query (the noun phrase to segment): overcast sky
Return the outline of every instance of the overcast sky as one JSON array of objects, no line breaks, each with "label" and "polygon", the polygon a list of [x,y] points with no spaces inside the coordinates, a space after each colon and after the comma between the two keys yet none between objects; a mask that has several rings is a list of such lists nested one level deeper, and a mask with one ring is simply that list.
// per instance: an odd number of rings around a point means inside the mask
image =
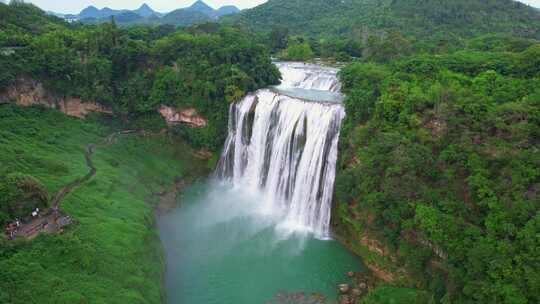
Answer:
[{"label": "overcast sky", "polygon": [[[27,2],[31,2],[43,9],[61,13],[78,13],[84,8],[90,5],[93,5],[99,8],[108,7],[115,9],[135,9],[142,5],[145,2],[150,5],[153,9],[162,12],[166,12],[191,5],[196,0],[27,0]],[[267,1],[263,0],[205,0],[206,3],[215,8],[225,5],[235,5],[242,9],[253,7]],[[521,0],[521,2],[527,3],[540,8],[540,0]]]}]

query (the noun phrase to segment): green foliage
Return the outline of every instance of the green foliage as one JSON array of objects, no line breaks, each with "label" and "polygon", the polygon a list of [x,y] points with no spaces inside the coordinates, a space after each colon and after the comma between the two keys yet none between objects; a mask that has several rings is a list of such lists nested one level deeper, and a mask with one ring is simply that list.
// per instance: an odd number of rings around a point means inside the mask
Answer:
[{"label": "green foliage", "polygon": [[31,241],[8,241],[0,237],[0,303],[22,303],[162,303],[161,285],[164,267],[159,238],[155,227],[153,210],[156,200],[153,194],[165,192],[177,178],[187,179],[204,173],[205,163],[194,158],[190,149],[177,138],[160,135],[124,135],[116,138],[111,145],[103,145],[108,135],[117,130],[115,126],[121,123],[96,117],[84,121],[67,117],[59,112],[40,108],[20,108],[9,105],[1,105],[0,113],[0,213],[4,212],[5,200],[11,205],[23,207],[20,203],[46,191],[52,195],[65,185],[88,172],[83,154],[86,146],[91,143],[98,144],[92,160],[98,171],[95,177],[68,195],[60,207],[75,219],[76,224],[66,227],[62,234],[42,235]]},{"label": "green foliage", "polygon": [[529,77],[540,77],[540,44],[535,44],[527,49],[522,55],[520,59],[521,63],[520,67],[524,74]]},{"label": "green foliage", "polygon": [[[123,29],[117,28],[115,23],[108,23],[92,26],[69,27],[61,22],[55,26],[42,31],[24,30],[7,32],[12,47],[17,46],[12,53],[9,48],[4,54],[0,48],[0,92],[20,78],[29,78],[41,82],[51,95],[80,97],[86,101],[93,101],[113,107],[115,113],[127,118],[143,116],[156,111],[161,104],[179,107],[192,107],[208,119],[217,131],[205,137],[204,147],[217,147],[226,130],[228,104],[239,99],[246,93],[279,82],[279,72],[271,63],[269,54],[263,47],[255,42],[253,36],[240,30],[213,24],[205,24],[183,30],[174,31],[166,27],[133,28]],[[42,13],[34,5],[14,4],[9,6],[1,6],[0,14],[6,14],[6,26],[25,25]],[[15,22],[15,17],[28,14],[32,17]]]},{"label": "green foliage", "polygon": [[[536,257],[539,229],[540,200],[537,191],[540,186],[540,160],[538,136],[540,131],[539,87],[537,56],[538,43],[516,39],[514,45],[500,46],[499,38],[485,37],[468,41],[474,48],[438,55],[417,55],[383,64],[355,63],[343,68],[341,76],[347,97],[345,101],[347,116],[342,132],[341,155],[336,185],[336,197],[339,204],[348,206],[340,216],[341,224],[362,227],[363,232],[380,240],[396,254],[398,265],[406,268],[416,283],[416,287],[434,293],[436,303],[535,303],[540,301],[538,289],[540,262]],[[385,303],[387,296],[371,297],[367,303]]]},{"label": "green foliage", "polygon": [[286,48],[288,44],[289,29],[286,27],[281,26],[277,26],[272,29],[272,30],[269,36],[269,44],[271,48],[272,51],[275,52],[282,50]]},{"label": "green foliage", "polygon": [[26,40],[28,34],[42,33],[66,26],[65,22],[57,17],[49,16],[40,9],[32,4],[21,1],[11,1],[9,5],[4,4],[0,2],[0,47],[5,46],[16,46]]},{"label": "green foliage", "polygon": [[[289,35],[300,35],[310,45],[316,56],[343,62],[356,58],[368,61],[384,62],[417,53],[446,53],[455,51],[466,47],[480,51],[501,51],[520,52],[534,43],[534,39],[540,39],[540,11],[513,0],[455,0],[451,1],[429,0],[351,0],[347,1],[307,0],[294,1],[274,0],[225,19],[225,23],[236,25],[267,34],[267,44],[275,54],[284,49],[291,38]],[[465,43],[466,38],[485,36]]]},{"label": "green foliage", "polygon": [[43,209],[48,206],[48,194],[43,185],[32,176],[19,173],[10,173],[4,176],[0,176],[0,227],[9,222],[13,221],[17,218],[22,218],[27,217],[31,212],[37,208]]},{"label": "green foliage", "polygon": [[285,60],[300,61],[307,61],[311,60],[314,56],[314,54],[309,44],[307,43],[301,43],[299,44],[294,44],[290,45],[282,52],[280,57]]},{"label": "green foliage", "polygon": [[426,304],[431,303],[428,297],[425,292],[421,292],[414,289],[400,288],[389,286],[382,285],[378,287],[372,291],[365,297],[361,300],[360,304],[398,304],[396,303],[405,304]]},{"label": "green foliage", "polygon": [[268,32],[276,26],[286,27],[294,34],[300,34],[313,36],[328,35],[337,35],[361,38],[369,29],[375,32],[389,31],[401,31],[408,36],[433,37],[440,33],[453,33],[466,37],[489,33],[510,33],[539,39],[540,31],[539,11],[524,4],[510,0],[495,0],[491,1],[471,0],[455,0],[451,1],[429,0],[353,0],[347,1],[305,0],[299,1],[273,0],[234,16],[229,17],[227,21],[244,25],[251,29]]}]

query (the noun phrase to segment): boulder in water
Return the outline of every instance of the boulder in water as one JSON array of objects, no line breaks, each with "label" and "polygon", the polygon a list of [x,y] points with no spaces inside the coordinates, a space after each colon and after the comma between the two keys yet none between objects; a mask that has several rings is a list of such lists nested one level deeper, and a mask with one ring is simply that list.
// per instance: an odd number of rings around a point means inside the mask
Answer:
[{"label": "boulder in water", "polygon": [[341,304],[353,304],[353,300],[352,299],[349,295],[341,295],[339,298],[339,299],[338,303]]},{"label": "boulder in water", "polygon": [[349,292],[350,288],[351,287],[347,284],[341,284],[339,285],[338,286],[339,291],[341,294],[345,294]]}]

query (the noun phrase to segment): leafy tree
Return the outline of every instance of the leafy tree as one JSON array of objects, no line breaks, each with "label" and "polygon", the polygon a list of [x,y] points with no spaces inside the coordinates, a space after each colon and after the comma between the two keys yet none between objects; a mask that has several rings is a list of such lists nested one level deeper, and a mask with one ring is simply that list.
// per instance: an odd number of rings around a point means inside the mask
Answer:
[{"label": "leafy tree", "polygon": [[301,43],[299,44],[293,44],[287,47],[283,52],[281,56],[282,58],[286,60],[303,61],[307,61],[313,58],[314,54],[309,44],[307,43]]},{"label": "leafy tree", "polygon": [[4,225],[7,221],[12,221],[16,218],[23,218],[28,216],[31,212],[37,208],[41,208],[43,210],[48,204],[48,194],[44,186],[32,176],[19,173],[11,173],[0,177],[0,225]]},{"label": "leafy tree", "polygon": [[277,52],[286,48],[288,44],[289,29],[287,27],[277,26],[272,29],[272,30],[269,37],[270,41],[270,46],[273,52]]}]

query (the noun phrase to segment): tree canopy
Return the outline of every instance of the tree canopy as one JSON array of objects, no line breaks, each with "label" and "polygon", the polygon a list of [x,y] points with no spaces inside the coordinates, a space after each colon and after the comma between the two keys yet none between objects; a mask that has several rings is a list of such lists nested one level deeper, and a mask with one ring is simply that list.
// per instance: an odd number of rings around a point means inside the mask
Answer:
[{"label": "tree canopy", "polygon": [[[0,32],[0,47],[17,47],[13,53],[0,55],[0,92],[20,79],[28,78],[42,82],[47,90],[58,96],[73,96],[111,106],[118,115],[134,118],[156,112],[160,105],[183,107],[193,107],[209,120],[209,126],[203,130],[184,130],[194,145],[217,150],[224,139],[224,132],[217,130],[226,129],[228,104],[248,92],[279,82],[279,72],[271,63],[268,51],[247,33],[237,29],[213,24],[205,24],[185,29],[175,29],[167,26],[119,28],[113,23],[83,26],[69,26],[46,16],[34,6],[18,3],[3,6],[9,25],[20,24],[20,28],[29,30],[12,31],[8,29]],[[36,23],[37,17],[44,18],[58,26],[34,32],[31,25],[23,20],[12,24],[11,20],[21,16],[31,15],[30,20]],[[2,40],[4,32],[8,38]]]},{"label": "tree canopy", "polygon": [[382,64],[370,62],[352,64],[342,70],[341,75],[347,97],[345,101],[347,116],[342,135],[340,167],[336,184],[336,195],[339,212],[338,221],[350,231],[350,237],[369,236],[382,242],[395,254],[397,265],[405,268],[418,288],[431,291],[438,303],[539,303],[540,262],[537,258],[540,208],[540,155],[539,151],[540,125],[540,66],[536,60],[539,43],[515,46],[505,43],[501,45],[489,35],[466,43],[471,47],[442,55],[416,55]]}]

